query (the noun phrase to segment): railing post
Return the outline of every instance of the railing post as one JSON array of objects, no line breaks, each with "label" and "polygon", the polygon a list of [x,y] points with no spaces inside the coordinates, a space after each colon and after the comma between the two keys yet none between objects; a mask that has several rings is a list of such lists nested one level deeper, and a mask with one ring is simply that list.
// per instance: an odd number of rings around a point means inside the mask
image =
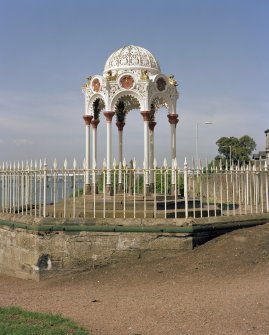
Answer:
[{"label": "railing post", "polygon": [[117,217],[116,216],[116,170],[117,166],[115,158],[114,157],[113,166],[113,218]]},{"label": "railing post", "polygon": [[24,163],[22,160],[21,167],[21,204],[22,208],[21,212],[23,216],[24,213],[24,199],[25,201],[24,196]]},{"label": "railing post", "polygon": [[153,189],[154,193],[154,218],[158,217],[157,216],[157,208],[156,193],[157,193],[156,186],[157,188],[156,181],[156,175],[157,163],[156,158],[154,158],[153,165],[153,181],[154,185]]},{"label": "railing post", "polygon": [[185,218],[188,218],[188,166],[187,161],[185,156],[184,167],[184,192],[185,208]]},{"label": "railing post", "polygon": [[37,162],[35,159],[34,166],[34,215],[36,218],[37,214]]},{"label": "railing post", "polygon": [[33,163],[31,159],[30,163],[29,178],[29,201],[30,209],[29,207],[30,215],[31,217],[32,215],[32,211],[33,203],[32,198],[33,200],[33,177],[32,179],[33,175]]},{"label": "railing post", "polygon": [[4,212],[4,208],[5,208],[4,204],[5,194],[5,182],[4,173],[5,167],[4,169],[4,164],[3,162],[1,174],[2,184],[1,183],[2,188],[1,192],[2,196],[2,212]]},{"label": "railing post", "polygon": [[134,189],[133,198],[133,204],[134,214],[134,218],[136,218],[136,161],[134,157],[133,164],[133,191]]},{"label": "railing post", "polygon": [[268,171],[267,162],[265,161],[264,169],[265,171],[265,190],[266,206],[266,212],[269,212],[269,196],[268,192],[269,194],[268,183]]},{"label": "railing post", "polygon": [[76,216],[76,172],[77,164],[76,159],[74,159],[73,164],[73,218],[77,217]]},{"label": "railing post", "polygon": [[168,168],[166,159],[165,157],[163,165],[164,171],[164,193],[165,209],[165,218],[167,218],[167,187],[168,189],[167,185],[167,181],[168,177],[167,179]]},{"label": "railing post", "polygon": [[[175,208],[174,206],[175,212],[175,218],[177,218],[177,192],[178,194],[177,187],[177,160],[178,159],[174,158],[173,163],[173,168],[172,173],[174,176],[174,194]],[[172,185],[171,186],[172,188]]]},{"label": "railing post", "polygon": [[55,157],[53,165],[53,171],[54,169],[53,174],[53,217],[56,218],[56,191],[57,185],[56,181],[57,167],[57,161]]},{"label": "railing post", "polygon": [[[103,162],[103,171],[102,175],[103,179],[103,218],[107,217],[106,216],[106,176],[108,176],[107,172],[108,170],[106,159],[104,159]],[[111,188],[111,179],[110,181],[110,186]],[[110,195],[111,190],[110,188],[109,192]],[[112,176],[109,174],[110,178]],[[110,173],[110,171],[108,172]]]},{"label": "railing post", "polygon": [[47,162],[45,158],[43,168],[43,185],[44,189],[43,196],[43,217],[46,217],[46,203],[47,191],[46,193],[47,185]]},{"label": "railing post", "polygon": [[63,189],[64,187],[63,191],[63,195],[64,207],[63,217],[66,218],[66,206],[67,190],[67,159],[65,159],[64,162],[64,170],[63,168],[64,179],[63,184],[64,182]]}]

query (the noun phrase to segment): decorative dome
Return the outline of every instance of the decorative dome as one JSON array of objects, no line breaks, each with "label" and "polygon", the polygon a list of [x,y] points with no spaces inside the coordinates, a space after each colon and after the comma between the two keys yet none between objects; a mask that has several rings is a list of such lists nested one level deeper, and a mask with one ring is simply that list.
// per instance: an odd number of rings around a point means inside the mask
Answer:
[{"label": "decorative dome", "polygon": [[121,70],[146,70],[153,74],[157,74],[161,72],[160,67],[157,61],[153,55],[149,51],[144,48],[137,46],[130,45],[119,49],[110,55],[110,56],[106,62],[104,69],[104,72],[110,71]]}]

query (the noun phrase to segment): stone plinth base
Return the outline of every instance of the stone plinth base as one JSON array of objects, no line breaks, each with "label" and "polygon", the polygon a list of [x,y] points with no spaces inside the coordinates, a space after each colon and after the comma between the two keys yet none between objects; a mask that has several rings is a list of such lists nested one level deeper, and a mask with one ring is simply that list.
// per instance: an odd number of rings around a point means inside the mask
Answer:
[{"label": "stone plinth base", "polygon": [[[66,223],[66,230],[54,231],[49,228],[44,230],[40,221],[38,225],[39,232],[35,224],[27,224],[27,229],[20,228],[15,228],[3,225],[0,225],[0,264],[0,272],[7,275],[24,279],[30,279],[38,281],[49,278],[63,276],[92,269],[97,266],[103,266],[118,262],[129,262],[136,259],[151,256],[152,258],[157,259],[166,255],[173,255],[178,252],[192,249],[192,235],[183,233],[173,233],[173,234],[158,232],[108,232],[102,231],[102,226],[99,227],[100,231],[87,231],[89,224],[92,224],[92,219],[84,229],[81,223],[73,223],[74,230],[70,232],[70,221]],[[128,224],[128,220],[121,220],[117,223],[123,225]],[[56,226],[60,221],[54,220]]]},{"label": "stone plinth base", "polygon": [[175,185],[176,184],[172,184],[171,187],[170,195],[171,193],[171,195],[175,195],[176,190]]},{"label": "stone plinth base", "polygon": [[91,193],[91,184],[86,184],[85,187],[85,193],[86,195],[90,195]]},{"label": "stone plinth base", "polygon": [[124,184],[120,183],[118,185],[118,191],[117,189],[118,193],[122,193],[123,191],[123,185]]},{"label": "stone plinth base", "polygon": [[105,189],[106,195],[110,196],[114,193],[112,193],[112,188],[111,184],[107,184]]}]

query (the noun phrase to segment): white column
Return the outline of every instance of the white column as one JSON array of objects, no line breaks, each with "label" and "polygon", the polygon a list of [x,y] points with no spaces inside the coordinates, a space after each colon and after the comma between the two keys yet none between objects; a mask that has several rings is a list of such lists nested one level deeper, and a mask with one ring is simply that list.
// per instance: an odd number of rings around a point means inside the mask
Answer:
[{"label": "white column", "polygon": [[146,171],[145,176],[145,181],[146,193],[149,193],[149,175],[148,171],[149,167],[149,129],[149,120],[151,112],[149,111],[143,111],[145,112],[141,112],[144,122],[144,166]]},{"label": "white column", "polygon": [[[170,124],[171,130],[171,167],[173,167],[174,161],[176,157],[176,126],[178,122],[178,114],[168,114],[167,116]],[[175,190],[175,178],[174,174],[172,174],[171,189],[171,193],[174,194]]]},{"label": "white column", "polygon": [[[97,166],[97,127],[100,121],[98,120],[100,119],[94,119],[91,121],[92,131],[92,169],[95,169]],[[95,190],[94,188],[93,192],[97,193],[97,189],[95,181],[95,174],[93,171],[92,181],[94,185]]]},{"label": "white column", "polygon": [[119,166],[118,185],[118,191],[120,194],[123,190],[122,183],[122,178],[121,169],[123,161],[123,129],[125,125],[125,122],[123,121],[117,121],[116,124],[118,128],[118,160]]},{"label": "white column", "polygon": [[120,131],[119,129],[118,134],[118,155],[119,163],[122,163],[123,159],[123,149],[122,138],[123,132],[122,130]]},{"label": "white column", "polygon": [[[149,124],[149,144],[150,142],[149,149],[149,160],[150,176],[149,174],[150,183],[151,189],[152,187],[153,189],[154,179],[154,175],[153,171],[154,165],[154,129],[157,123],[153,121],[150,121]],[[152,189],[150,190],[153,191]]]},{"label": "white column", "polygon": [[106,119],[107,125],[107,172],[106,189],[106,193],[110,194],[111,192],[111,171],[110,171],[112,163],[111,149],[112,147],[112,134],[111,130],[112,126],[112,119],[115,113],[116,112],[104,112],[104,115]]},{"label": "white column", "polygon": [[84,115],[83,118],[85,122],[86,130],[86,141],[85,145],[86,149],[85,155],[86,165],[86,194],[89,194],[90,192],[90,172],[89,174],[90,166],[90,128],[91,122],[93,117],[89,115]]},{"label": "white column", "polygon": [[125,125],[125,122],[123,121],[119,121],[115,123],[118,129],[118,157],[119,163],[121,163],[122,165],[123,159],[123,129]]}]

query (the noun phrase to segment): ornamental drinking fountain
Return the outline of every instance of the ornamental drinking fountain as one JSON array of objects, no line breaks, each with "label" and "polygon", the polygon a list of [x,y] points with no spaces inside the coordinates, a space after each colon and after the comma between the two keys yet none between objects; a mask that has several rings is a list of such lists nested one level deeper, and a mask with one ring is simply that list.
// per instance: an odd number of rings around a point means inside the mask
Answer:
[{"label": "ornamental drinking fountain", "polygon": [[[107,153],[106,162],[106,193],[111,194],[112,142],[111,128],[114,115],[117,118],[115,123],[118,129],[118,164],[122,166],[123,150],[123,131],[126,119],[131,110],[138,109],[143,119],[144,127],[144,168],[146,172],[145,177],[145,182],[146,194],[149,194],[154,182],[152,173],[154,161],[154,129],[156,125],[155,118],[156,112],[161,108],[165,108],[167,112],[168,121],[171,127],[171,166],[176,161],[176,126],[178,122],[178,115],[176,112],[176,104],[179,94],[177,87],[177,83],[173,75],[167,76],[162,73],[158,62],[154,56],[147,50],[141,47],[130,45],[119,49],[110,55],[105,64],[104,70],[102,75],[93,75],[88,78],[82,89],[85,97],[85,112],[83,116],[86,127],[86,169],[89,171],[97,167],[97,131],[100,113],[103,111],[106,120],[107,138],[106,148]],[[86,177],[86,189],[87,195],[96,190],[95,176],[93,175],[91,180],[89,172]],[[171,194],[175,189],[175,183],[172,179]],[[119,191],[121,185],[119,182]]]}]

